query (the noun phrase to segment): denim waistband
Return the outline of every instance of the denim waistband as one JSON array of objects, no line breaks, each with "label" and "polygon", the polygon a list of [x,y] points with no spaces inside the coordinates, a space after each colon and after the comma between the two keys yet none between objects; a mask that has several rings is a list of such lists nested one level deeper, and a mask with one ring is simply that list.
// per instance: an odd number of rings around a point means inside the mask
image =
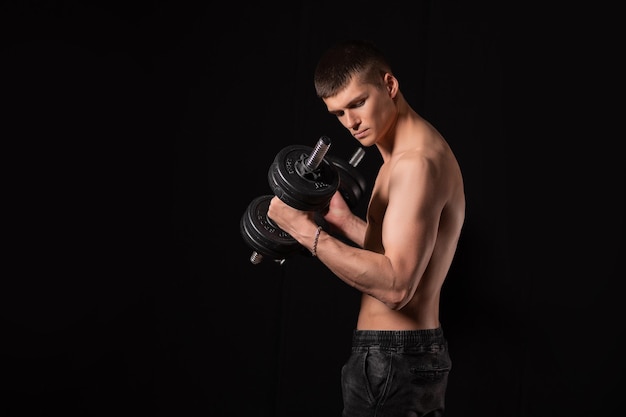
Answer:
[{"label": "denim waistband", "polygon": [[412,330],[354,330],[353,335],[353,346],[360,346],[383,345],[391,346],[396,345],[441,342],[445,342],[442,326],[434,329]]}]

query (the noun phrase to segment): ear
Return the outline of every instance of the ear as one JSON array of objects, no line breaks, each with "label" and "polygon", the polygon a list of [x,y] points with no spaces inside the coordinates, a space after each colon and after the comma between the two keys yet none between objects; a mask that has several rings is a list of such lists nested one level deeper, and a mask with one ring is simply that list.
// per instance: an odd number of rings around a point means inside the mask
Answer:
[{"label": "ear", "polygon": [[398,81],[393,74],[389,73],[385,73],[384,78],[384,83],[389,95],[392,99],[395,98],[398,92],[399,87],[399,83]]}]

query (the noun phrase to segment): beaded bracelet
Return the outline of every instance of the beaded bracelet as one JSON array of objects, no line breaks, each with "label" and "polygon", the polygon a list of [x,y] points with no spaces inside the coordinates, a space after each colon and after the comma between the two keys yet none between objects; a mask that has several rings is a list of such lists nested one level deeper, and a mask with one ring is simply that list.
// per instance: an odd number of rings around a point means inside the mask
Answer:
[{"label": "beaded bracelet", "polygon": [[322,226],[318,226],[315,236],[314,241],[313,247],[311,252],[313,257],[316,257],[317,255],[317,247],[320,234],[322,230]]}]

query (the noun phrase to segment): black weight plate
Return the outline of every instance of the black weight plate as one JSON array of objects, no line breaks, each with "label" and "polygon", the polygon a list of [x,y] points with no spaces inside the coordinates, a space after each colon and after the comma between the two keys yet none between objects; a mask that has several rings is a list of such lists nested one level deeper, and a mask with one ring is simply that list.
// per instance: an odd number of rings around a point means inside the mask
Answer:
[{"label": "black weight plate", "polygon": [[339,175],[337,169],[325,159],[321,161],[318,167],[310,173],[301,174],[297,168],[299,164],[303,164],[307,157],[313,152],[313,148],[301,145],[292,145],[284,148],[277,154],[268,172],[268,180],[270,187],[276,196],[292,207],[302,210],[319,210],[327,206],[332,196],[339,186]]},{"label": "black weight plate", "polygon": [[332,155],[326,155],[325,158],[329,160],[335,167],[338,171],[340,180],[339,189],[344,199],[351,209],[354,209],[358,204],[366,190],[367,183],[364,176],[358,171],[358,169],[342,159]]}]

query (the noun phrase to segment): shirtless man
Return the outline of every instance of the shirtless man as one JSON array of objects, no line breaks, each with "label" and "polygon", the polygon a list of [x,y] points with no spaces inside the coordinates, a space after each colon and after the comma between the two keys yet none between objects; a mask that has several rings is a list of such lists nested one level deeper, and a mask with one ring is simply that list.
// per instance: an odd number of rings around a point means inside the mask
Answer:
[{"label": "shirtless man", "polygon": [[[465,217],[465,199],[462,173],[453,152],[441,134],[408,104],[387,60],[375,46],[365,41],[345,41],[333,46],[321,57],[314,74],[316,92],[328,109],[363,147],[377,146],[383,161],[375,180],[365,220],[352,213],[338,191],[334,194],[324,215],[326,231],[316,224],[316,213],[296,210],[275,197],[270,202],[268,216],[322,262],[341,280],[362,292],[362,300],[353,337],[352,353],[342,369],[343,417],[392,416],[443,416],[445,395],[451,360],[439,318],[441,289],[454,257]],[[335,237],[340,233],[357,245],[350,245]]]}]

